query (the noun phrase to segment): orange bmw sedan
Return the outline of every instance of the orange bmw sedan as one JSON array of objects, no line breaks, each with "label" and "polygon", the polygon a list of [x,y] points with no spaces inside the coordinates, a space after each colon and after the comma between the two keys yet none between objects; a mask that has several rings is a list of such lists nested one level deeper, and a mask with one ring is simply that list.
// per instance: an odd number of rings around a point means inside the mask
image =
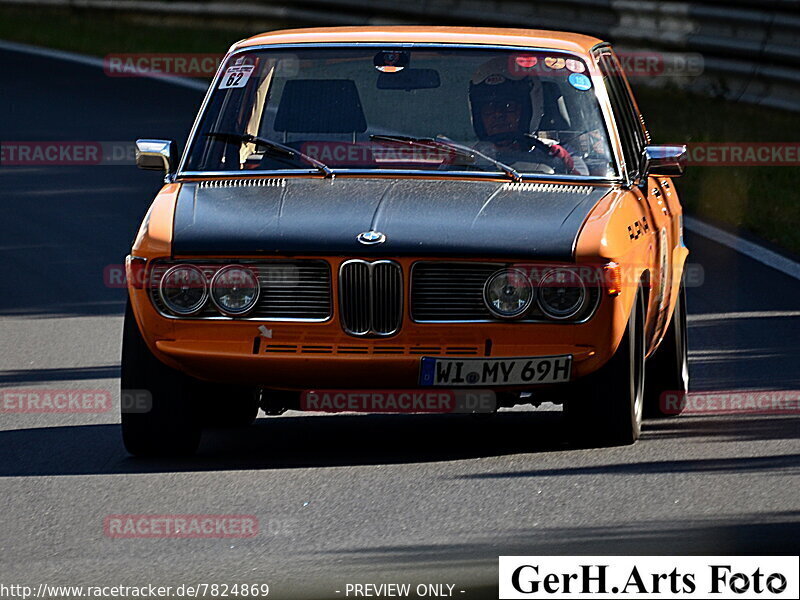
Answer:
[{"label": "orange bmw sedan", "polygon": [[[536,30],[426,27],[352,27],[277,31],[240,41],[229,50],[210,86],[181,157],[169,140],[137,140],[138,166],[166,171],[165,184],[147,213],[127,259],[128,295],[122,350],[122,432],[127,450],[136,456],[194,452],[205,424],[247,425],[261,409],[272,415],[288,409],[432,411],[425,399],[440,398],[439,412],[492,410],[521,403],[561,402],[572,438],[592,444],[631,444],[639,437],[643,415],[665,416],[664,392],[685,393],[688,386],[682,211],[672,179],[684,172],[684,146],[653,146],[619,61],[610,45],[589,36]],[[492,404],[469,405],[474,391]]]}]

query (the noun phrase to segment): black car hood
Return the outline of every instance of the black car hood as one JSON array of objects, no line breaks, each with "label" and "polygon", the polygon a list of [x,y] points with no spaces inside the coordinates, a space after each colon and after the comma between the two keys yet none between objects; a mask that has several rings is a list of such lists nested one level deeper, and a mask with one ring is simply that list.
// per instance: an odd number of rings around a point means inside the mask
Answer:
[{"label": "black car hood", "polygon": [[[611,188],[602,186],[536,183],[505,183],[482,181],[347,178],[332,179],[304,178],[245,180],[224,180],[184,183],[178,197],[174,222],[173,253],[177,255],[202,254],[295,254],[455,256],[501,257],[506,256],[572,260],[577,235],[589,211]],[[386,235],[386,242],[368,246],[357,241],[357,235],[373,229]]]}]

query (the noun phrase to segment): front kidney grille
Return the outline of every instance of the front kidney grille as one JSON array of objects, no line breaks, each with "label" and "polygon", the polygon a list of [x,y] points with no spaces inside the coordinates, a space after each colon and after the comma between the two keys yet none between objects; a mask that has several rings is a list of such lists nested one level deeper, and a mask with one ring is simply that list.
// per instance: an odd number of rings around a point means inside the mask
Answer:
[{"label": "front kidney grille", "polygon": [[385,261],[373,263],[372,277],[373,281],[372,314],[372,330],[379,335],[389,335],[397,331],[400,327],[402,316],[402,305],[403,287],[402,272],[400,267],[397,263]]},{"label": "front kidney grille", "polygon": [[348,260],[341,265],[339,275],[340,315],[343,328],[347,333],[357,336],[389,336],[399,331],[402,321],[403,299],[403,283],[402,270],[399,264],[392,261],[381,261],[369,262],[361,260]]},{"label": "front kidney grille", "polygon": [[331,274],[329,265],[325,260],[271,261],[178,261],[174,262],[160,261],[153,264],[150,277],[150,297],[158,311],[169,317],[192,319],[232,319],[220,314],[209,300],[198,314],[181,318],[171,313],[164,305],[158,291],[158,283],[167,269],[176,264],[191,264],[201,269],[208,285],[215,272],[226,265],[236,264],[252,268],[258,276],[261,292],[255,308],[243,317],[234,317],[234,319],[291,320],[317,322],[329,319],[332,313],[331,288]]},{"label": "front kidney grille", "polygon": [[352,261],[342,265],[339,278],[340,302],[340,316],[345,330],[354,335],[367,335],[371,328],[371,296],[370,269],[368,263],[361,261]]}]

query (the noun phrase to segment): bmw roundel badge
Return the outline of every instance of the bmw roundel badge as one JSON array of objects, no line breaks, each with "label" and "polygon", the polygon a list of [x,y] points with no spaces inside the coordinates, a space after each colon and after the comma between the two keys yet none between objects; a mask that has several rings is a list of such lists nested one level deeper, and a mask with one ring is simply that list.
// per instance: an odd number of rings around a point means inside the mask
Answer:
[{"label": "bmw roundel badge", "polygon": [[358,234],[357,239],[360,243],[367,245],[372,245],[382,243],[386,241],[386,236],[382,233],[378,231],[370,230]]}]

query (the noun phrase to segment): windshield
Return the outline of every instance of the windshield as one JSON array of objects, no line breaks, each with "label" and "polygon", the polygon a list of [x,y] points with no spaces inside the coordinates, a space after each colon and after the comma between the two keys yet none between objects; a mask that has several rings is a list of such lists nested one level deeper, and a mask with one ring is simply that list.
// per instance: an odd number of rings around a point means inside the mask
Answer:
[{"label": "windshield", "polygon": [[358,46],[256,50],[233,55],[223,67],[190,146],[184,171],[240,171],[313,170],[330,175],[338,169],[464,172],[479,171],[504,174],[513,178],[528,174],[615,177],[616,170],[599,104],[585,63],[576,56],[555,51],[496,50],[423,46],[399,47]]}]

